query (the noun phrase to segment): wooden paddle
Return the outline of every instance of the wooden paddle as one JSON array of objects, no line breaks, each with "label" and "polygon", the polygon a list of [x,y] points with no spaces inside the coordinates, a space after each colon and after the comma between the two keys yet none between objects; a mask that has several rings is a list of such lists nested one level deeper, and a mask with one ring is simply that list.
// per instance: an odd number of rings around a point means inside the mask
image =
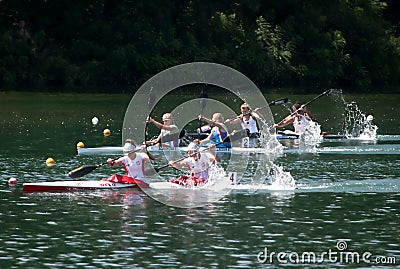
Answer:
[{"label": "wooden paddle", "polygon": [[[328,94],[331,93],[332,90],[330,89],[326,91],[315,97],[314,98],[303,105],[301,106],[305,107],[309,105],[310,104],[323,96]],[[282,123],[287,117],[290,117],[294,115],[298,112],[299,109],[293,112],[288,116],[284,119],[279,122],[278,125]]]},{"label": "wooden paddle", "polygon": [[[215,147],[226,142],[231,141],[231,142],[243,138],[247,136],[247,131],[245,130],[240,130],[238,131],[234,131],[226,137],[223,141],[216,144],[212,145],[212,147]],[[171,166],[171,164],[167,164],[157,168],[151,168],[144,171],[144,175],[146,176],[150,176],[155,174],[159,172],[159,171],[163,169]],[[176,163],[181,161],[198,153],[193,153],[174,161],[173,163]],[[210,149],[209,147],[208,147],[204,149],[199,151],[199,152],[203,152]]]},{"label": "wooden paddle", "polygon": [[[73,170],[68,173],[68,176],[72,178],[79,178],[86,175],[87,174],[104,165],[108,163],[106,162],[103,163],[95,165],[85,165],[80,167]],[[171,133],[163,137],[162,141],[165,142],[171,141],[183,138],[186,134],[186,132],[183,128],[180,132]],[[135,151],[128,152],[131,153],[136,152],[142,150],[142,148],[138,149],[133,150]],[[118,157],[119,158],[123,156]]]}]

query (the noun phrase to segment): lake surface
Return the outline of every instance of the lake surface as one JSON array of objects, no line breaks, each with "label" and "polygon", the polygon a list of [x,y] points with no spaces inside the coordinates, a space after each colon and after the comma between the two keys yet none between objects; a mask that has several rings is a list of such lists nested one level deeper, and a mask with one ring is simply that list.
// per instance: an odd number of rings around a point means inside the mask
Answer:
[{"label": "lake surface", "polygon": [[[400,216],[400,166],[399,151],[400,117],[397,112],[400,95],[343,95],[347,102],[354,102],[362,113],[375,116],[373,122],[378,128],[376,140],[326,141],[319,145],[316,152],[289,152],[274,158],[273,163],[292,176],[298,188],[292,191],[233,191],[212,204],[194,208],[179,208],[167,206],[138,190],[32,193],[22,193],[22,183],[70,179],[66,174],[71,170],[82,165],[103,163],[108,156],[77,156],[76,145],[81,140],[87,147],[120,145],[125,110],[132,95],[23,93],[0,93],[0,162],[2,185],[0,189],[0,221],[2,229],[0,236],[0,268],[244,268],[279,268],[283,267],[334,268],[368,268],[374,266],[381,268],[392,268],[400,265],[400,242],[398,229]],[[337,133],[342,129],[345,111],[341,102],[329,98],[322,98],[309,106],[325,131]],[[82,179],[99,179],[121,170],[102,166]],[[287,107],[270,108],[277,122],[287,114]],[[286,96],[293,100],[308,101],[315,96]],[[158,107],[153,114],[158,118],[170,108]],[[242,182],[251,183],[252,172],[247,170]],[[17,177],[17,187],[8,187],[9,177]],[[268,102],[285,96],[274,94],[266,95]],[[48,168],[45,163],[48,157],[55,158],[55,164]],[[90,121],[95,115],[101,120],[95,127]],[[260,159],[251,155],[249,164],[257,163]],[[111,135],[106,137],[102,134],[105,128],[111,129]],[[176,173],[168,169],[165,173],[166,179]],[[156,165],[163,165],[163,158],[157,158]],[[150,135],[155,135],[157,130],[150,127]],[[189,96],[173,97],[185,99]]]}]

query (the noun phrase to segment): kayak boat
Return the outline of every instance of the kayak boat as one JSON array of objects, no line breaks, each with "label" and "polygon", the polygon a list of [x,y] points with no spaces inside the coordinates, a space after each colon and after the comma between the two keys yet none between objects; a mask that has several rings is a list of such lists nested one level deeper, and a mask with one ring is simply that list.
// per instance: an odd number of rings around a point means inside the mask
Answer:
[{"label": "kayak boat", "polygon": [[[78,148],[78,155],[99,155],[122,154],[123,152],[123,146],[99,146],[101,147],[82,148]],[[265,153],[265,149],[261,148],[248,147],[244,147],[220,148],[218,147],[214,149],[218,153],[231,153],[235,154],[250,153]],[[152,146],[148,146],[147,149],[150,153],[155,154],[179,152],[187,152],[187,147],[174,147]],[[291,133],[285,132],[286,134],[279,132],[276,136],[277,139],[283,141],[288,141],[297,139],[300,137],[295,133]],[[348,139],[348,137],[343,135],[335,135],[327,134],[323,135],[323,139],[328,141],[331,140]]]},{"label": "kayak boat", "polygon": [[23,192],[34,192],[57,191],[71,191],[103,189],[135,188],[148,188],[149,184],[146,182],[138,179],[134,179],[127,176],[114,174],[108,178],[101,180],[93,180],[77,181],[73,180],[59,181],[47,182],[25,183],[23,185]]},{"label": "kayak boat", "polygon": [[47,182],[25,183],[23,185],[23,191],[28,193],[33,192],[51,192],[72,191],[95,190],[102,190],[107,189],[112,190],[126,188],[142,189],[160,191],[177,190],[197,191],[201,190],[210,191],[223,191],[227,192],[231,191],[236,192],[254,192],[277,191],[292,191],[296,189],[296,187],[284,188],[271,185],[259,184],[235,184],[231,177],[232,176],[227,176],[216,182],[208,183],[196,186],[185,186],[169,181],[148,183],[141,180],[131,178],[126,176],[114,174],[110,177],[102,180],[94,180],[78,181],[72,180]]},{"label": "kayak boat", "polygon": [[155,182],[149,184],[149,190],[165,190],[163,191],[170,190],[176,191],[183,190],[194,191],[203,190],[216,191],[220,192],[221,191],[236,193],[248,192],[252,193],[269,192],[277,192],[275,191],[284,192],[291,192],[297,190],[297,186],[279,186],[267,184],[234,184],[230,182],[218,184],[205,185],[201,185],[192,187],[187,187],[171,182]]},{"label": "kayak boat", "polygon": [[[102,155],[119,154],[123,154],[123,148],[119,146],[112,146],[108,147],[104,147],[82,148],[78,149],[78,155]],[[235,154],[248,153],[265,153],[265,148],[244,148],[240,147],[224,148],[219,148],[215,148],[216,153],[231,153]],[[150,153],[155,154],[166,154],[175,152],[179,152],[186,153],[188,149],[187,147],[176,147],[170,148],[172,147],[154,146],[150,146],[146,148]]]}]

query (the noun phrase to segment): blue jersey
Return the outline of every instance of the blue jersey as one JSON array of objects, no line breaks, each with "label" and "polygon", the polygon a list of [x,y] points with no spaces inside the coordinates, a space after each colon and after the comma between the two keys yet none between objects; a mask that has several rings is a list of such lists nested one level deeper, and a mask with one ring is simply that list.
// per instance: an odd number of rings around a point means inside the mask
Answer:
[{"label": "blue jersey", "polygon": [[[221,131],[219,127],[215,126],[211,129],[211,137],[210,139],[212,144],[217,144],[223,142],[223,141],[228,135],[226,131]],[[228,142],[224,142],[224,143],[218,145],[217,147],[228,148],[232,147],[230,146],[232,145]]]}]

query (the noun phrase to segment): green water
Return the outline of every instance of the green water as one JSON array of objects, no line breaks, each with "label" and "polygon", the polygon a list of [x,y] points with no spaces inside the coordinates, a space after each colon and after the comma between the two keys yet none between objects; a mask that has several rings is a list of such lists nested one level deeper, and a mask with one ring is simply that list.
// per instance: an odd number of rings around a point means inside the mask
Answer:
[{"label": "green water", "polygon": [[[186,209],[169,207],[136,190],[70,192],[66,193],[22,193],[22,183],[69,179],[65,173],[84,164],[104,163],[105,156],[76,156],[76,143],[82,141],[88,146],[120,145],[122,124],[125,110],[132,96],[128,95],[102,95],[15,93],[0,93],[0,164],[2,184],[0,191],[1,206],[0,213],[0,268],[279,268],[284,267],[339,268],[343,267],[366,268],[374,266],[392,268],[400,265],[400,245],[398,227],[400,216],[400,163],[398,151],[400,129],[398,109],[399,95],[345,95],[346,100],[355,101],[363,113],[375,115],[374,123],[379,127],[377,141],[354,141],[324,142],[320,147],[326,153],[287,153],[273,161],[292,175],[300,189],[292,192],[238,192],[227,195],[217,202],[200,208]],[[264,264],[256,258],[262,251],[293,253],[314,252],[320,257],[324,252],[337,251],[339,243],[348,244],[344,251],[361,253],[371,252],[370,263],[329,259],[301,264],[279,261],[275,255]],[[310,107],[324,129],[335,134],[342,121],[342,105],[329,98],[323,98]],[[82,179],[99,179],[117,171],[103,166]],[[286,107],[272,107],[276,122],[286,115]],[[13,175],[20,183],[11,189],[6,182]],[[287,96],[294,100],[307,101],[314,96]],[[49,156],[55,158],[55,165],[49,168],[44,163]],[[101,120],[97,126],[92,126],[91,119],[95,115]],[[102,136],[104,127],[112,130],[109,137]],[[156,117],[168,109],[160,107],[155,113]],[[274,94],[267,101],[278,99],[283,95]],[[157,131],[151,128],[150,135]]]}]

